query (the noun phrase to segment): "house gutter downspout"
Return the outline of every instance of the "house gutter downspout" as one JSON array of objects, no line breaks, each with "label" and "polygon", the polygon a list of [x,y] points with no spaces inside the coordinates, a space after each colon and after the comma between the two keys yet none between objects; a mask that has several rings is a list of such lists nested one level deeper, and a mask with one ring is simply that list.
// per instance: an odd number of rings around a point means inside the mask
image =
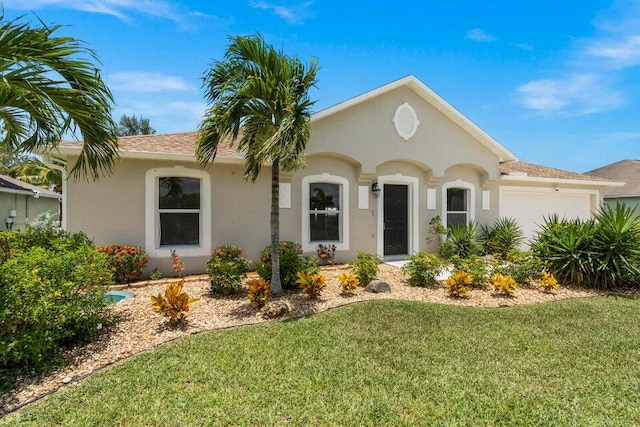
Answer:
[{"label": "house gutter downspout", "polygon": [[67,181],[68,177],[66,167],[66,161],[58,158],[52,159],[51,156],[43,155],[42,158],[44,164],[48,167],[52,169],[57,170],[61,172],[61,182],[62,188],[61,193],[62,199],[61,197],[60,220],[60,226],[63,230],[67,230],[66,212],[67,210]]}]

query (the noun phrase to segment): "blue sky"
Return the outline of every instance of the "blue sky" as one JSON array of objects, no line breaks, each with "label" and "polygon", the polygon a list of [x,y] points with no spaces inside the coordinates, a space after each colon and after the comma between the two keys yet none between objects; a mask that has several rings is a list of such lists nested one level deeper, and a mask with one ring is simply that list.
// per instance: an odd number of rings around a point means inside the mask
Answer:
[{"label": "blue sky", "polygon": [[307,62],[311,56],[317,58],[321,68],[313,94],[317,111],[412,73],[518,156],[520,160],[581,172],[626,158],[640,159],[640,1],[545,1],[472,1],[468,0],[381,2],[318,0],[299,1],[277,0],[189,1],[152,0],[4,0],[5,20],[26,14],[25,19],[67,26],[58,33],[84,40],[101,58],[103,75],[116,100],[114,117],[132,113],[149,118],[153,127],[160,133],[197,129],[205,106],[200,79],[214,60],[221,60],[230,35],[246,35],[259,30],[270,44]]}]

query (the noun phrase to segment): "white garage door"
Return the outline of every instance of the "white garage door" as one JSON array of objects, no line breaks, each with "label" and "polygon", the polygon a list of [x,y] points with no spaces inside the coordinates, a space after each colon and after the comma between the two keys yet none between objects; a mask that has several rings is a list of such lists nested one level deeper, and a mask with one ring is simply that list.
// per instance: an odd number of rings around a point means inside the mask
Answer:
[{"label": "white garage door", "polygon": [[591,217],[590,206],[590,193],[572,193],[560,191],[553,191],[547,192],[528,190],[503,190],[500,200],[500,217],[511,217],[516,219],[522,228],[527,242],[539,230],[539,226],[544,224],[544,219],[555,213],[567,219],[587,219]]}]

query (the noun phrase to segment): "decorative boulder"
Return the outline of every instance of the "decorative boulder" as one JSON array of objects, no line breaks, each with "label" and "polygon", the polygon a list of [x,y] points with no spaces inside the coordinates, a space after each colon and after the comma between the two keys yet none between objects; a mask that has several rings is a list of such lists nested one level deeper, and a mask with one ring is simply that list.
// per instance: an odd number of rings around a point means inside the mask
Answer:
[{"label": "decorative boulder", "polygon": [[372,280],[365,288],[366,293],[367,292],[376,293],[386,293],[391,291],[390,284],[384,281],[380,280]]},{"label": "decorative boulder", "polygon": [[271,302],[261,309],[261,314],[264,319],[272,319],[280,317],[290,313],[291,309],[288,303],[284,302]]}]

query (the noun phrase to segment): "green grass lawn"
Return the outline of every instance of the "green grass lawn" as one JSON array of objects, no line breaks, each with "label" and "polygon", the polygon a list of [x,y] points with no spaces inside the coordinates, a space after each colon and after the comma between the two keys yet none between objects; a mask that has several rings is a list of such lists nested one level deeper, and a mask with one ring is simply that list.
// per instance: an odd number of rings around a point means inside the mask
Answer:
[{"label": "green grass lawn", "polygon": [[304,319],[212,332],[185,338],[86,379],[20,411],[0,419],[0,425],[128,426],[225,425],[434,425],[619,426],[640,425],[640,300],[608,297],[497,309],[468,308],[412,302],[380,301],[352,305]]}]

